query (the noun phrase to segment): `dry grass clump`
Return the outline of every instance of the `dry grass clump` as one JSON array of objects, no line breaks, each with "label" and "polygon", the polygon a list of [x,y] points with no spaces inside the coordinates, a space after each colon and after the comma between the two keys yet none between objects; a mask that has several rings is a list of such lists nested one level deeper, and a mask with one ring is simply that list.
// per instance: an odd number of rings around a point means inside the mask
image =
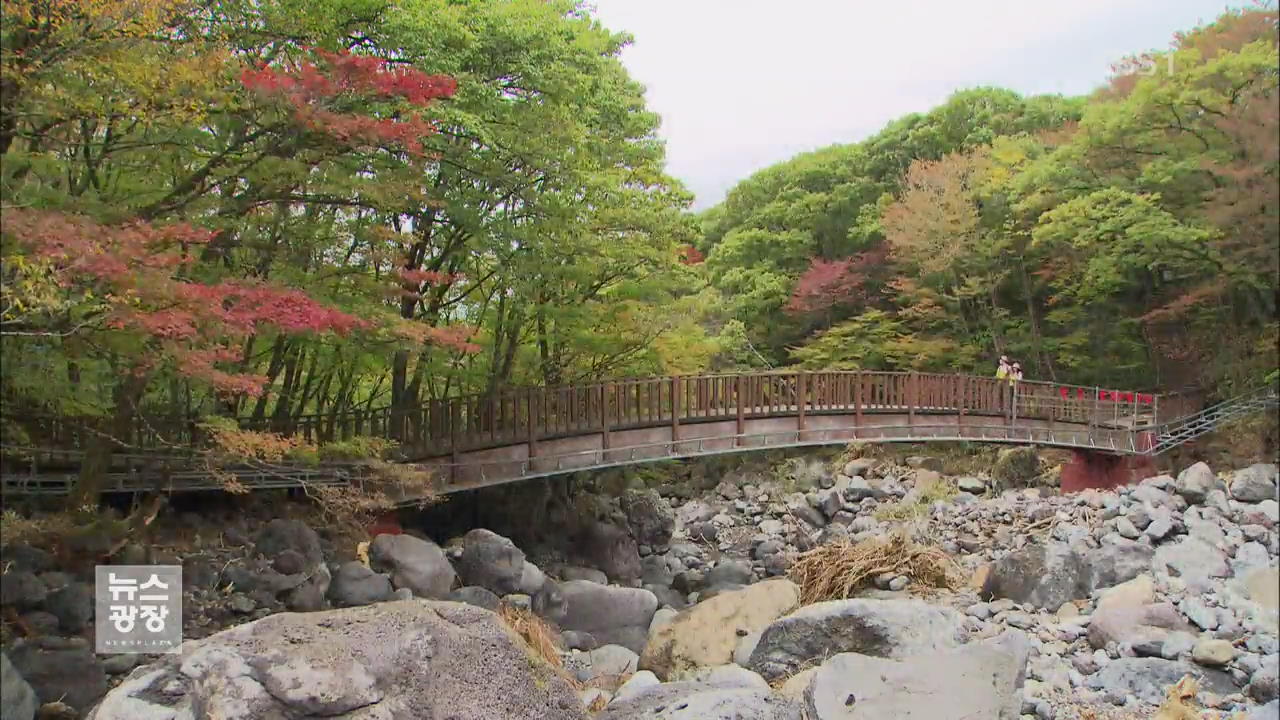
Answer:
[{"label": "dry grass clump", "polygon": [[910,577],[914,583],[928,587],[954,589],[962,584],[960,569],[953,559],[938,548],[915,542],[901,529],[885,536],[854,543],[848,540],[841,540],[821,546],[800,555],[787,574],[801,588],[803,604],[851,597],[864,588],[872,585],[874,578],[883,573],[893,573]]},{"label": "dry grass clump", "polygon": [[564,670],[559,653],[559,635],[542,619],[530,611],[504,603],[500,606],[499,614],[503,622],[526,643],[532,655],[554,668]]}]

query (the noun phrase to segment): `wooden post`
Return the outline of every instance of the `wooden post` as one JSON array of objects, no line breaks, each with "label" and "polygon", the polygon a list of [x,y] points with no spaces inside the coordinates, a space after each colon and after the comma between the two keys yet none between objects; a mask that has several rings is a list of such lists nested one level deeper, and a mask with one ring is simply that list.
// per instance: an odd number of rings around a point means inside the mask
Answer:
[{"label": "wooden post", "polygon": [[672,428],[671,433],[673,442],[679,440],[679,420],[681,404],[680,400],[681,384],[681,380],[679,376],[672,376],[671,381],[672,415],[671,422]]},{"label": "wooden post", "polygon": [[459,462],[458,433],[458,426],[460,422],[459,402],[455,398],[450,404],[450,438],[451,456],[450,483],[456,482],[457,478],[457,466]]},{"label": "wooden post", "polygon": [[853,400],[855,412],[855,428],[859,428],[862,424],[863,420],[863,405],[862,398],[863,378],[862,371],[858,370],[855,375],[854,385]]},{"label": "wooden post", "polygon": [[915,408],[919,401],[918,382],[918,377],[916,371],[912,371],[908,374],[907,383],[907,393],[908,419],[909,425],[914,425]]},{"label": "wooden post", "polygon": [[[958,377],[956,407],[957,405],[957,426],[962,427],[964,423],[967,395],[968,375],[962,375]],[[957,433],[962,436],[963,432]]]},{"label": "wooden post", "polygon": [[530,387],[527,392],[527,421],[528,425],[527,430],[528,458],[536,457],[537,453],[537,389]]},{"label": "wooden post", "polygon": [[602,447],[606,450],[610,448],[611,437],[610,424],[611,426],[608,408],[609,403],[607,399],[614,394],[614,387],[611,382],[601,386],[600,393],[601,397],[600,406],[602,433]]},{"label": "wooden post", "polygon": [[745,432],[745,408],[744,387],[745,383],[743,374],[739,374],[736,378],[736,428],[735,447],[741,447],[742,436]]},{"label": "wooden post", "polygon": [[797,426],[800,433],[797,434],[797,442],[802,441],[802,432],[805,428],[806,384],[806,373],[802,371],[797,373],[796,385],[797,407],[798,416],[797,421]]},{"label": "wooden post", "polygon": [[1088,424],[1089,441],[1092,443],[1095,435],[1095,427],[1098,417],[1100,397],[1100,388],[1096,386],[1093,391],[1092,409]]}]

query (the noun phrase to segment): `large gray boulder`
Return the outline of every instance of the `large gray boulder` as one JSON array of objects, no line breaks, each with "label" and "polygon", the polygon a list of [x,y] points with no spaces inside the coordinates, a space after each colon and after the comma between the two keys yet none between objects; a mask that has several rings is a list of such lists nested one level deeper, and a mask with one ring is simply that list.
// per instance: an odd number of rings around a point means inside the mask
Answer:
[{"label": "large gray boulder", "polygon": [[434,543],[409,535],[380,534],[369,545],[370,566],[374,571],[390,573],[392,584],[397,588],[408,588],[415,596],[436,599],[442,599],[448,595],[454,582],[455,573],[442,550]]},{"label": "large gray boulder", "polygon": [[1188,503],[1195,504],[1204,502],[1210,492],[1220,488],[1221,484],[1207,464],[1203,462],[1198,462],[1186,468],[1178,475],[1174,485],[1175,492],[1183,497]]},{"label": "large gray boulder", "polygon": [[650,623],[658,607],[657,597],[649,590],[602,585],[584,580],[575,580],[559,584],[562,605],[554,615],[549,617],[563,629],[588,632],[602,644],[619,644],[637,653],[643,651]]},{"label": "large gray boulder", "polygon": [[776,620],[764,630],[748,661],[748,668],[771,681],[793,674],[801,668],[840,653],[849,652],[894,659],[929,653],[954,647],[959,644],[963,618],[953,610],[930,605],[915,599],[858,599],[821,602],[807,606]]},{"label": "large gray boulder", "polygon": [[1207,589],[1210,578],[1228,578],[1231,572],[1228,559],[1225,553],[1201,537],[1191,536],[1183,536],[1175,543],[1163,543],[1154,553],[1152,568],[1158,572],[1180,577],[1192,588]]},{"label": "large gray boulder", "polygon": [[37,638],[34,642],[21,642],[8,649],[9,659],[15,669],[34,691],[39,703],[61,701],[82,712],[87,710],[108,691],[106,674],[101,663],[86,642],[79,638],[65,638]]},{"label": "large gray boulder", "polygon": [[315,565],[324,561],[318,534],[305,523],[299,520],[277,518],[270,521],[259,533],[255,542],[255,548],[258,553],[271,559],[291,550],[299,553],[308,565]]},{"label": "large gray boulder", "polygon": [[1275,464],[1263,464],[1259,463],[1234,472],[1230,485],[1230,491],[1233,498],[1241,502],[1252,503],[1258,503],[1270,499],[1274,500],[1278,498],[1277,491],[1277,482],[1280,471]]},{"label": "large gray boulder", "polygon": [[386,574],[376,573],[371,569],[358,561],[350,561],[341,565],[333,577],[328,590],[328,596],[335,606],[342,607],[360,606],[388,600],[392,596],[393,589],[389,578]]},{"label": "large gray boulder", "polygon": [[675,682],[646,687],[611,704],[602,714],[597,716],[597,720],[803,720],[803,711],[800,705],[766,690],[739,686],[694,682]]},{"label": "large gray boulder", "polygon": [[92,591],[85,583],[74,581],[48,595],[43,608],[58,618],[60,629],[69,634],[77,634],[83,631],[93,619],[95,608],[95,599]]},{"label": "large gray boulder", "polygon": [[624,493],[619,501],[632,535],[637,543],[659,548],[667,546],[671,539],[675,526],[675,514],[668,502],[653,489],[637,490],[633,489]]},{"label": "large gray boulder", "polygon": [[457,570],[463,585],[484,587],[500,596],[520,591],[526,556],[511,540],[486,529],[472,529],[463,538],[463,549]]},{"label": "large gray boulder", "polygon": [[19,610],[39,608],[48,595],[48,588],[34,573],[23,570],[11,570],[0,575],[0,606],[13,607]]},{"label": "large gray boulder", "polygon": [[1097,549],[1057,542],[1030,545],[993,563],[983,585],[983,593],[994,598],[1007,598],[1044,609],[1055,610],[1063,604],[1072,600],[1088,598],[1095,590],[1110,587],[1126,581],[1148,570],[1154,551],[1150,546],[1128,541],[1117,544],[1109,544]]},{"label": "large gray boulder", "polygon": [[1184,676],[1191,675],[1201,682],[1201,690],[1223,695],[1238,692],[1228,676],[1222,673],[1207,670],[1186,662],[1156,658],[1125,657],[1108,663],[1098,672],[1088,677],[1088,686],[1121,698],[1132,696],[1150,705],[1158,705],[1163,701],[1168,687],[1176,683]]},{"label": "large gray boulder", "polygon": [[590,522],[581,532],[577,540],[578,551],[587,564],[604,572],[611,581],[624,583],[639,579],[642,573],[641,562],[636,542],[626,531],[612,524],[599,522]]},{"label": "large gray boulder", "polygon": [[586,716],[573,688],[547,664],[538,661],[494,613],[464,605],[415,599],[318,613],[273,615],[187,644],[181,653],[137,669],[104,699],[89,720],[138,720],[142,718],[214,717],[225,720],[307,717],[344,717],[377,720],[399,718],[581,720]]},{"label": "large gray boulder", "polygon": [[34,691],[10,662],[6,654],[0,651],[0,720],[33,720],[38,703]]},{"label": "large gray boulder", "polygon": [[1021,709],[1021,692],[1030,645],[1026,637],[1017,631],[1010,631],[990,641],[966,645],[956,650],[896,660],[879,658],[853,653],[839,654],[829,659],[814,672],[804,693],[805,706],[812,720],[878,720],[883,717],[898,720],[964,720],[970,718],[997,720],[1019,720]]}]

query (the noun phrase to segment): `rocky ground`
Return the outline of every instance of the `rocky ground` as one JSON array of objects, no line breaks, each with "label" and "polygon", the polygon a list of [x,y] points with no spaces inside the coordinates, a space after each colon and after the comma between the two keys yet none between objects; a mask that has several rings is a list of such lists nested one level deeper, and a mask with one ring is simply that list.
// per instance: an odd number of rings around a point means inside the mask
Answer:
[{"label": "rocky ground", "polygon": [[[1219,474],[1202,463],[1119,490],[1061,495],[1043,486],[1042,468],[1029,448],[1003,452],[988,473],[949,477],[935,458],[820,460],[793,457],[781,473],[729,472],[710,490],[631,488],[608,502],[597,497],[565,533],[570,542],[516,542],[479,528],[439,545],[414,531],[382,533],[356,548],[299,519],[229,519],[212,535],[198,532],[182,553],[156,559],[184,564],[186,648],[180,656],[93,655],[91,569],[66,567],[46,552],[22,544],[4,548],[0,600],[13,639],[3,654],[3,718],[59,717],[130,718],[583,718],[633,719],[1078,718],[1151,718],[1171,687],[1188,676],[1196,683],[1187,701],[1210,716],[1274,720],[1280,713],[1277,467],[1262,464]],[[949,587],[933,588],[906,568],[875,573],[852,597],[819,602],[787,576],[798,556],[820,545],[877,541],[900,529],[954,559]],[[545,645],[509,619],[522,609],[542,619],[554,634]],[[139,551],[128,548],[115,562],[136,563]]]}]

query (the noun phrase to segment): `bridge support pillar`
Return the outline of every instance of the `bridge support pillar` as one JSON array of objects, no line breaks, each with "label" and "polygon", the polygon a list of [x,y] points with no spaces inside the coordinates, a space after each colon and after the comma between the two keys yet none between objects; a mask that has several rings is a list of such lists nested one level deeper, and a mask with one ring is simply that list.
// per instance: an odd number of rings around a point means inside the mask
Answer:
[{"label": "bridge support pillar", "polygon": [[1156,474],[1154,462],[1149,456],[1123,456],[1091,451],[1073,450],[1073,457],[1062,469],[1060,478],[1061,492],[1066,493],[1092,488],[1101,489],[1109,489],[1134,483]]}]

